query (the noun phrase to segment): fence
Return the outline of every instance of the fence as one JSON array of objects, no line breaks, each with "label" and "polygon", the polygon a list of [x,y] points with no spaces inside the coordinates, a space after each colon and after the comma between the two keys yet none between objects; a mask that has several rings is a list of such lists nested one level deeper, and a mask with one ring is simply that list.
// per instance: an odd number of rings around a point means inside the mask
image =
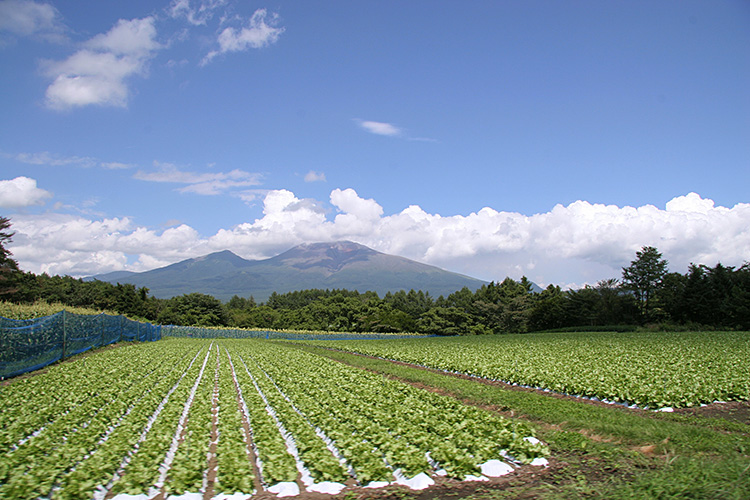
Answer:
[{"label": "fence", "polygon": [[214,338],[251,338],[274,339],[319,340],[357,340],[394,339],[427,337],[425,335],[409,334],[386,334],[368,333],[364,334],[342,333],[303,333],[234,329],[219,329],[183,326],[168,325],[170,326],[162,326],[162,333],[164,337]]},{"label": "fence", "polygon": [[95,347],[99,347],[120,341],[153,341],[161,339],[161,326],[131,320],[123,316],[97,315],[80,315],[63,311],[53,315],[29,320],[14,320],[0,317],[0,379],[18,375],[41,368],[55,362]]}]

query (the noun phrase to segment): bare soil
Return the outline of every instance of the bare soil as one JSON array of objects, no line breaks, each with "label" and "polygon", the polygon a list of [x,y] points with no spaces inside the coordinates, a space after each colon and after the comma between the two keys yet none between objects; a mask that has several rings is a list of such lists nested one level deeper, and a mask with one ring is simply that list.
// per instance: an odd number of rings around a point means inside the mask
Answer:
[{"label": "bare soil", "polygon": [[723,419],[748,425],[750,425],[750,401],[732,401],[734,402],[715,403],[700,407],[688,408],[683,408],[675,410],[676,413],[706,417],[711,418]]}]

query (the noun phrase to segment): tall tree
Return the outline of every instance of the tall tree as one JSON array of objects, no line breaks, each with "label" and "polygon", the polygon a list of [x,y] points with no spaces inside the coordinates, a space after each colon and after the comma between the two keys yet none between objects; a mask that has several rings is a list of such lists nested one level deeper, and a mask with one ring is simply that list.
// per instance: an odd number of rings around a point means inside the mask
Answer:
[{"label": "tall tree", "polygon": [[11,294],[15,289],[13,285],[13,277],[18,273],[18,266],[16,261],[11,258],[12,253],[6,248],[6,244],[12,242],[13,232],[9,231],[11,224],[10,219],[0,216],[0,297]]},{"label": "tall tree", "polygon": [[631,265],[622,269],[622,276],[623,286],[627,289],[632,291],[639,304],[639,308],[642,318],[647,320],[649,318],[650,302],[656,292],[658,291],[667,272],[668,262],[662,258],[662,254],[654,247],[648,246],[644,246],[641,250],[636,252],[636,259],[631,262]]}]

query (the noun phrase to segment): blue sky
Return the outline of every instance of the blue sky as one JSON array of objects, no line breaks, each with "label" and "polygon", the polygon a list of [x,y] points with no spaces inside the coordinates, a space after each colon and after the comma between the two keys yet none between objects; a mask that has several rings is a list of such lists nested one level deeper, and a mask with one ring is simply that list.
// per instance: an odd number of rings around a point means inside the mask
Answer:
[{"label": "blue sky", "polygon": [[542,284],[578,285],[616,276],[642,245],[656,245],[679,273],[691,262],[736,265],[750,259],[750,5],[746,2],[663,1],[657,2],[546,1],[262,2],[203,0],[105,2],[0,0],[0,215],[11,216],[16,234],[11,249],[23,269],[79,276],[121,269],[142,270],[226,248],[248,258],[266,258],[302,242],[344,239],[488,280],[525,275]]}]

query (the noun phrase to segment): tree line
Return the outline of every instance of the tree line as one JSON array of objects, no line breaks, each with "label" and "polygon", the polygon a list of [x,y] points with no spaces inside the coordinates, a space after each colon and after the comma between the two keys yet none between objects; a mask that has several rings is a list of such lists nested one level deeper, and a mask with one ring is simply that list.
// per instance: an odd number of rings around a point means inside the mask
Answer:
[{"label": "tree line", "polygon": [[643,247],[618,279],[613,278],[576,290],[564,290],[553,284],[538,293],[532,291],[532,283],[524,277],[517,281],[510,278],[487,284],[476,290],[464,288],[447,296],[432,297],[429,293],[414,290],[389,292],[382,297],[372,291],[330,290],[307,290],[271,295],[266,302],[256,303],[253,297],[233,297],[226,304],[209,295],[193,293],[166,299],[151,297],[148,289],[130,284],[117,284],[21,271],[3,244],[11,239],[10,220],[0,217],[0,299],[21,303],[32,303],[39,300],[111,311],[162,324],[272,329],[366,332],[415,332],[440,335],[498,334],[567,329],[618,329],[650,324],[670,328],[750,330],[750,262],[739,267],[691,265],[685,274],[668,271],[668,264],[655,247]]}]

